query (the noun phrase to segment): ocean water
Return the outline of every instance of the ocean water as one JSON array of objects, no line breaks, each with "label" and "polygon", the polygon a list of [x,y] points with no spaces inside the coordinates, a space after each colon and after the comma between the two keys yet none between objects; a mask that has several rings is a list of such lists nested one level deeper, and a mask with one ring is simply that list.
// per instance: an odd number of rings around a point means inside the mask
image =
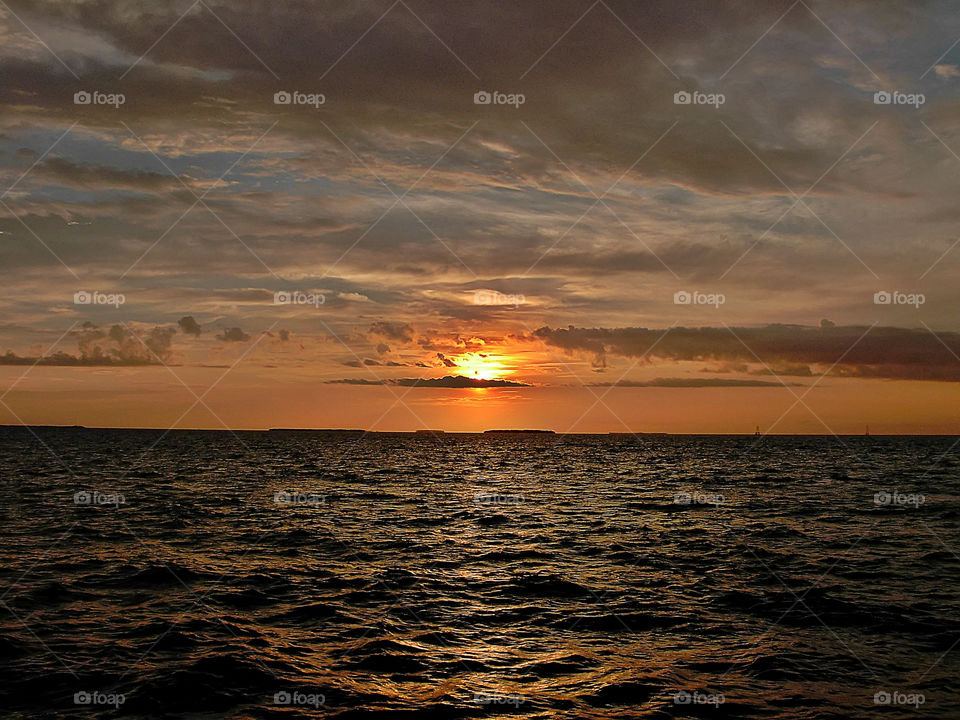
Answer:
[{"label": "ocean water", "polygon": [[522,717],[527,718],[960,718],[960,525],[960,448],[956,438],[469,435],[440,437],[393,434],[175,432],[0,428],[0,515],[0,715],[5,718],[366,718]]}]

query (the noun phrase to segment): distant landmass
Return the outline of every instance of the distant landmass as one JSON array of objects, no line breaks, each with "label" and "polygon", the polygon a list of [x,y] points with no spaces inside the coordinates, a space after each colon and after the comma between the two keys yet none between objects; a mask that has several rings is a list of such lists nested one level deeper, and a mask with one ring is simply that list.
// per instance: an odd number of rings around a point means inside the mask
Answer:
[{"label": "distant landmass", "polygon": [[491,429],[486,431],[482,434],[501,434],[499,433],[508,434],[556,434],[556,432],[552,430],[524,429]]}]

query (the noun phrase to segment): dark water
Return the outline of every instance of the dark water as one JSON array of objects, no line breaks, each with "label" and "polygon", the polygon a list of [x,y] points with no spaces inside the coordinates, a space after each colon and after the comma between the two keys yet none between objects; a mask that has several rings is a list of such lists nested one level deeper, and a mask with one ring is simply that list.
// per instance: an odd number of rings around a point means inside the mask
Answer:
[{"label": "dark water", "polygon": [[[0,429],[3,494],[0,553],[0,715],[6,718],[84,717],[203,718],[385,717],[434,718],[478,717],[597,718],[665,717],[782,718],[960,717],[960,606],[959,449],[954,438],[842,438],[794,438],[710,437],[511,437],[239,433],[53,430]],[[296,492],[291,505],[275,502],[278,491]]]}]

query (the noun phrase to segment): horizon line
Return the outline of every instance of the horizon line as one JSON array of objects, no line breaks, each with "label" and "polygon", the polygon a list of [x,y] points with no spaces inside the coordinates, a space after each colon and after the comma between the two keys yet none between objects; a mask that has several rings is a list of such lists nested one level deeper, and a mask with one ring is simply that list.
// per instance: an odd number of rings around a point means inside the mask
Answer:
[{"label": "horizon line", "polygon": [[432,429],[398,430],[367,430],[359,428],[323,428],[293,427],[261,428],[204,428],[200,427],[182,428],[127,426],[110,426],[31,424],[0,424],[0,430],[15,429],[54,429],[177,432],[261,433],[282,432],[375,434],[400,434],[441,437],[451,435],[470,435],[499,434],[577,436],[581,435],[612,436],[707,436],[734,437],[845,437],[960,437],[960,432],[936,433],[817,433],[787,432],[766,433],[758,436],[755,432],[680,432],[658,431],[598,431],[566,432],[547,429],[513,428],[495,428],[483,430],[454,430]]}]

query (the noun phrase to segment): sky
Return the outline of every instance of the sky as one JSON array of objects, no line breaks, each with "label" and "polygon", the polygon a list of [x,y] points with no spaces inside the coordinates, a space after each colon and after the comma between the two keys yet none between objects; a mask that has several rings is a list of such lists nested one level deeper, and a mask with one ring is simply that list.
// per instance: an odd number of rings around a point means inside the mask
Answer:
[{"label": "sky", "polygon": [[960,18],[951,2],[755,0],[484,2],[203,0],[150,4],[118,0],[0,2],[0,423],[240,429],[304,427],[380,430],[538,428],[575,432],[864,433],[958,433],[960,402],[960,248]]}]

